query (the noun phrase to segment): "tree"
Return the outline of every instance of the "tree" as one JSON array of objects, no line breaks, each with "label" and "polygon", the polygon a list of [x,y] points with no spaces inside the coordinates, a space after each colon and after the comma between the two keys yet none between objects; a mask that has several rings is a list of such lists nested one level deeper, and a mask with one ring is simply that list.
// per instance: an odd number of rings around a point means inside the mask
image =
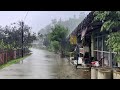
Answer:
[{"label": "tree", "polygon": [[[43,43],[47,48],[52,48],[53,50],[51,43],[53,41],[58,41],[60,45],[59,46],[59,51],[65,51],[66,48],[69,48],[65,45],[67,45],[66,42],[67,44],[66,39],[66,38],[68,35],[69,34],[74,30],[77,26],[85,17],[84,11],[83,13],[80,13],[80,16],[78,18],[73,16],[74,17],[67,19],[69,20],[64,20],[64,21],[60,18],[57,22],[57,19],[53,19],[51,23],[39,31],[39,35],[42,34],[44,38]],[[65,32],[66,30],[65,31],[60,29],[65,29],[69,30],[69,32],[68,30],[66,35]],[[68,45],[69,47],[69,43]]]},{"label": "tree", "polygon": [[[7,50],[11,49],[15,49],[23,47],[22,46],[22,39],[21,41],[22,37],[21,22],[16,22],[18,23],[14,23],[9,26],[1,27],[0,30],[0,40],[2,40],[0,43],[1,45],[0,46],[4,48],[1,49],[7,49]],[[27,26],[29,25],[24,25],[23,29],[24,35],[24,47],[30,48],[28,47],[30,47],[32,42],[34,41],[32,40],[36,40],[36,34],[34,33],[32,34],[30,33],[31,27]]]},{"label": "tree", "polygon": [[[52,29],[52,31],[49,35],[49,39],[53,45],[54,49],[56,50],[60,50],[61,52],[62,57],[63,56],[65,44],[64,46],[65,42],[64,42],[68,33],[68,29],[60,25],[55,25]],[[59,44],[59,45],[58,46],[58,44]],[[56,51],[55,50],[55,52],[56,52]]]},{"label": "tree", "polygon": [[86,16],[84,12],[80,13],[80,14],[78,18],[76,17],[75,19],[73,15],[73,17],[68,19],[69,20],[64,20],[64,21],[60,18],[57,22],[57,19],[53,19],[51,23],[39,31],[39,33],[44,34],[42,35],[47,34],[51,32],[52,25],[53,27],[56,23],[57,24],[64,26],[64,27],[69,29],[71,31],[68,33],[71,33],[77,26],[85,17]]},{"label": "tree", "polygon": [[66,37],[68,33],[68,29],[63,27],[64,26],[59,25],[55,25],[52,29],[52,32],[50,34],[50,40],[55,41],[53,40],[61,42],[62,39],[66,38]]},{"label": "tree", "polygon": [[[108,40],[107,38],[106,44],[111,50],[112,51],[117,52],[116,56],[115,57],[117,61],[120,61],[120,33],[119,29],[120,25],[120,11],[96,11],[94,12],[95,18],[94,19],[95,21],[99,21],[103,22],[103,24],[101,28],[101,31],[107,31],[111,34],[108,35]],[[113,30],[117,29],[118,27],[118,31],[117,32],[113,32]]]},{"label": "tree", "polygon": [[53,26],[54,25],[57,23],[57,19],[53,19],[52,22]]},{"label": "tree", "polygon": [[103,22],[103,24],[101,28],[101,31],[106,30],[111,32],[113,29],[120,26],[120,11],[96,11],[95,13],[94,11],[95,18],[94,19],[95,21],[99,21]]},{"label": "tree", "polygon": [[59,50],[59,46],[60,48],[59,44],[60,45],[58,41],[51,41],[51,45],[53,48],[56,54]]}]

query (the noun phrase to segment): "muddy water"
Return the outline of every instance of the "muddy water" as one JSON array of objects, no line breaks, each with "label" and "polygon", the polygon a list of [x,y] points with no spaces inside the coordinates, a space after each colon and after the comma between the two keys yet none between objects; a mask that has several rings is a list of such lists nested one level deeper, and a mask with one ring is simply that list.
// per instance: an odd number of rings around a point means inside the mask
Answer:
[{"label": "muddy water", "polygon": [[30,56],[24,59],[22,63],[22,60],[20,63],[14,64],[1,70],[0,71],[0,79],[81,79],[80,75],[79,70],[77,70],[69,63],[67,59],[62,59],[57,55],[53,53],[49,52],[45,50],[35,49],[31,49],[33,54]]}]

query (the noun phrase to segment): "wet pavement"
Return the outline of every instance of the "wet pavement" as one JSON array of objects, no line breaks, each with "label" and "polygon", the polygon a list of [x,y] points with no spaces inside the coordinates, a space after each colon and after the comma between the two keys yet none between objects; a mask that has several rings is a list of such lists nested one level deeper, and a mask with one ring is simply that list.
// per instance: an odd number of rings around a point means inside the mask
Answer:
[{"label": "wet pavement", "polygon": [[24,59],[22,63],[22,61],[16,64],[14,64],[10,66],[0,70],[0,79],[81,79],[79,70],[77,70],[71,65],[67,59],[62,59],[57,55],[53,53],[49,52],[45,50],[35,49],[31,48],[33,49],[31,49],[33,54]]}]

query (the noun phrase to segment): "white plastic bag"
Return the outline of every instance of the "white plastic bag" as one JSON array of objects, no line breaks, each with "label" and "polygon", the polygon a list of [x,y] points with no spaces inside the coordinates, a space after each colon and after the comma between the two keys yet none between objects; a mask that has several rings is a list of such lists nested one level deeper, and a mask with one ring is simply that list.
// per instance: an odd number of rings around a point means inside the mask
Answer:
[{"label": "white plastic bag", "polygon": [[82,58],[80,56],[78,59],[78,64],[82,64],[83,62],[82,63]]}]

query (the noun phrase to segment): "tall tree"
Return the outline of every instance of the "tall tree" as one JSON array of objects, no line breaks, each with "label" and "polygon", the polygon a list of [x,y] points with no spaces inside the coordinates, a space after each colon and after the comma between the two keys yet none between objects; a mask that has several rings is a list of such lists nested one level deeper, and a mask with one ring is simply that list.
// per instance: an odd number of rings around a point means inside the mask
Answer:
[{"label": "tall tree", "polygon": [[49,34],[49,38],[52,43],[52,44],[55,49],[56,50],[60,50],[61,52],[62,57],[63,56],[65,47],[65,41],[68,33],[68,29],[60,25],[56,25],[52,28],[52,32]]}]

